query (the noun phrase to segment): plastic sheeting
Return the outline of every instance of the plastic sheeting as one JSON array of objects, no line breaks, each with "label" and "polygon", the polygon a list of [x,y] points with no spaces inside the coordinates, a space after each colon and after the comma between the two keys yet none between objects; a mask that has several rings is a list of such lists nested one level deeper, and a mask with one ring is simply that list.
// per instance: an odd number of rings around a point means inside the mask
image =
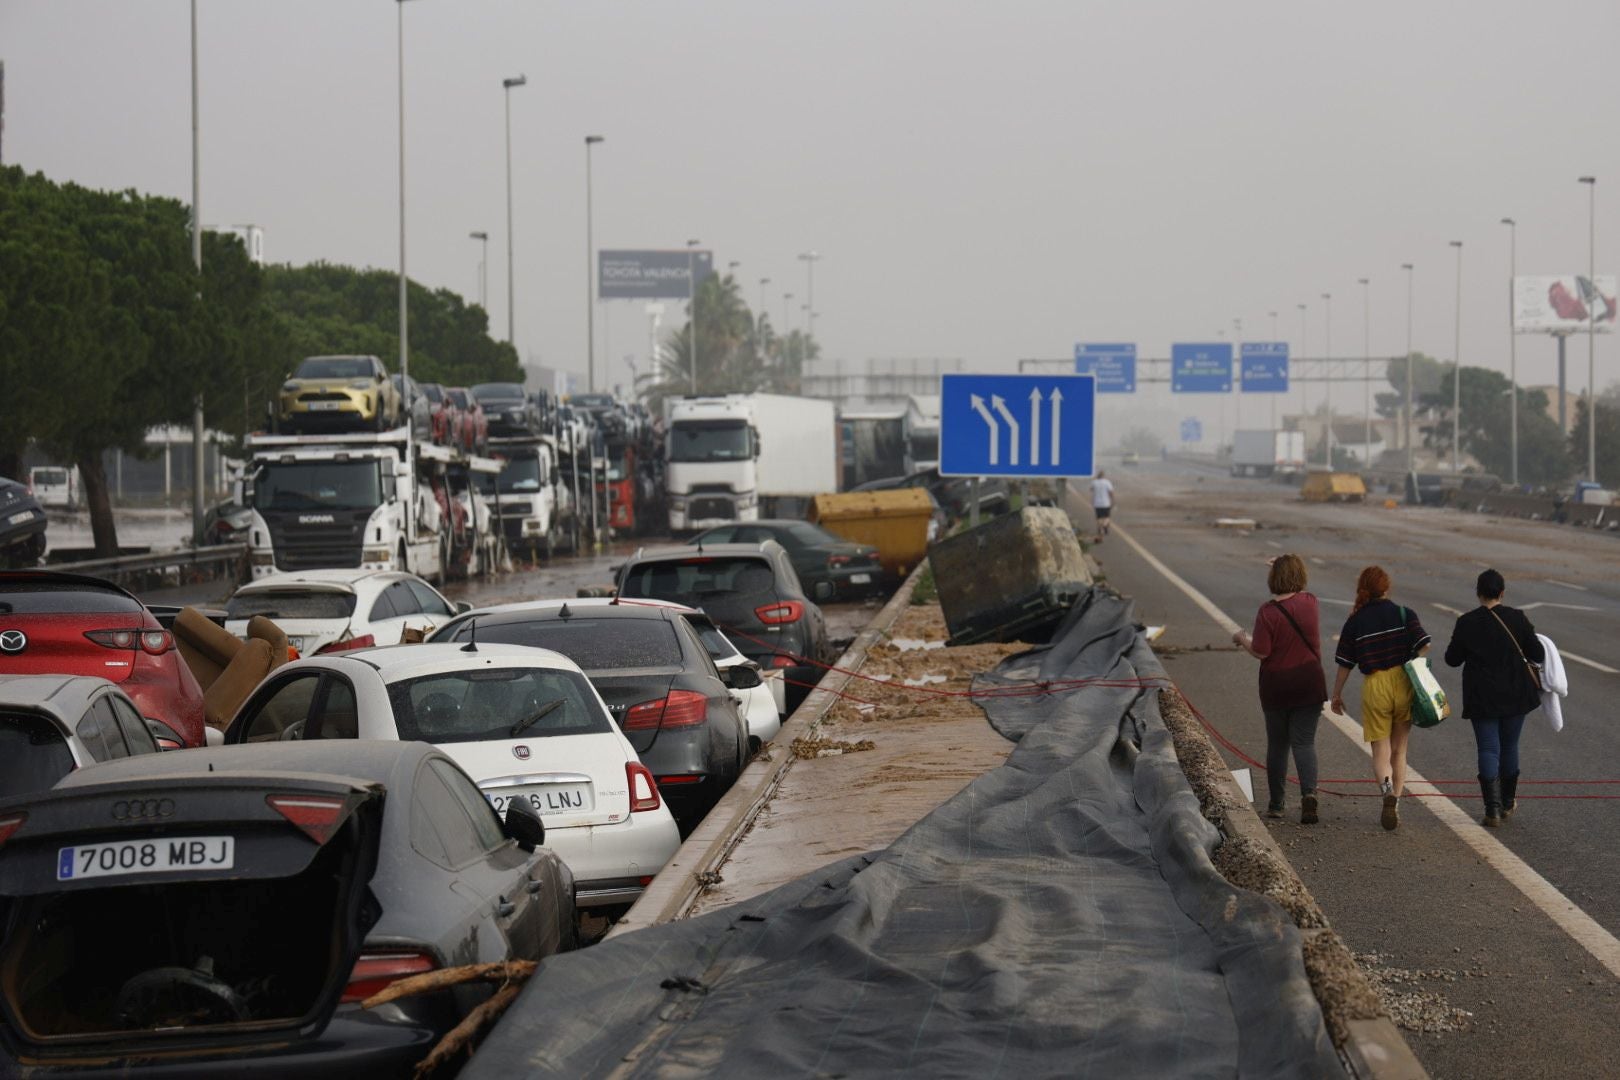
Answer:
[{"label": "plastic sheeting", "polygon": [[[628,934],[590,949],[547,960],[462,1075],[503,1080],[516,1076],[878,1076],[1286,1077],[1343,1075],[1302,968],[1298,932],[1276,904],[1226,883],[1208,860],[1219,834],[1199,813],[1149,689],[1092,686],[1053,694],[985,701],[997,729],[1020,741],[1004,765],[983,775],[884,850],[824,867],[774,891],[702,917]],[[1135,632],[1125,601],[1096,589],[1071,614],[1050,645],[1009,659],[984,685],[1104,676],[1113,681],[1163,678],[1163,670]]]}]

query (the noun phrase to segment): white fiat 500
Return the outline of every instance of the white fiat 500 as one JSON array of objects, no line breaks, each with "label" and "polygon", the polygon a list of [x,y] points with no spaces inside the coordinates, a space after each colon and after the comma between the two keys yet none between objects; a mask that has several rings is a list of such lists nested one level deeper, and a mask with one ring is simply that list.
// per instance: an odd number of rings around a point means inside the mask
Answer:
[{"label": "white fiat 500", "polygon": [[406,628],[429,634],[469,605],[452,603],[421,578],[406,572],[351,569],[324,569],[268,575],[240,587],[227,602],[225,630],[244,638],[248,620],[258,614],[269,618],[287,634],[290,642],[304,656],[400,643]]},{"label": "white fiat 500", "polygon": [[226,743],[355,738],[433,742],[471,776],[499,813],[514,798],[526,801],[539,812],[545,827],[545,846],[555,850],[573,873],[579,907],[630,904],[678,848],[677,826],[653,779],[578,666],[556,652],[519,645],[473,643],[468,645],[420,644],[348,651],[303,659],[275,669],[244,703],[227,730]]}]

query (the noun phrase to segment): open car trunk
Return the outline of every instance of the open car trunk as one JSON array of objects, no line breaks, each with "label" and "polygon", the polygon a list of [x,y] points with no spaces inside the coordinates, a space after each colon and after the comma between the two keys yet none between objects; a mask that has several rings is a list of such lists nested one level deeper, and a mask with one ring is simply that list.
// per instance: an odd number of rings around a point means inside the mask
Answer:
[{"label": "open car trunk", "polygon": [[330,777],[221,774],[59,789],[30,802],[0,807],[0,824],[20,806],[28,818],[0,848],[0,916],[5,930],[0,952],[0,994],[10,1034],[32,1060],[138,1051],[156,1053],[182,1040],[188,1052],[215,1040],[231,1045],[319,1033],[336,1007],[367,929],[381,914],[368,888],[376,863],[383,794],[380,788]]}]

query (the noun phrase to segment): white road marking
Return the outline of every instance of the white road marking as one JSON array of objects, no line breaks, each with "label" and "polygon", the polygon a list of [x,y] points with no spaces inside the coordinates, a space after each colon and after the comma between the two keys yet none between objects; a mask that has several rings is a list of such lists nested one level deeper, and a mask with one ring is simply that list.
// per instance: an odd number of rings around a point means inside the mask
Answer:
[{"label": "white road marking", "polygon": [[1276,549],[1282,549],[1283,545],[1279,542],[1271,540],[1267,540],[1266,543],[1270,546]]},{"label": "white road marking", "polygon": [[1330,598],[1319,598],[1319,603],[1350,607],[1353,606],[1353,601]]},{"label": "white road marking", "polygon": [[1620,670],[1593,660],[1572,653],[1560,647],[1559,652],[1562,658],[1571,660],[1607,674],[1620,674]]},{"label": "white road marking", "polygon": [[1464,613],[1462,610],[1443,604],[1436,602],[1432,602],[1432,606],[1441,611],[1459,617]]},{"label": "white road marking", "polygon": [[1555,602],[1534,602],[1528,604],[1520,605],[1520,611],[1526,611],[1541,608],[1555,608],[1569,610],[1590,612],[1600,610],[1595,607],[1583,605],[1568,604]]},{"label": "white road marking", "polygon": [[[1620,941],[1572,902],[1448,798],[1429,797],[1422,804],[1488,864],[1616,977],[1620,977]],[[1127,530],[1115,524],[1113,531],[1229,634],[1240,627],[1204,595],[1172,571],[1142,546]],[[1321,716],[1370,756],[1371,746],[1363,741],[1360,725],[1325,708]],[[1408,768],[1407,786],[1418,793],[1432,795],[1439,790],[1414,769]],[[1616,674],[1613,668],[1599,668]],[[1575,659],[1567,651],[1561,655]],[[1437,604],[1442,610],[1454,610]]]},{"label": "white road marking", "polygon": [[1565,582],[1557,579],[1545,579],[1547,583],[1578,591],[1586,592],[1590,591],[1588,587],[1577,584]]},{"label": "white road marking", "polygon": [[1318,566],[1323,566],[1327,565],[1326,561],[1320,557],[1314,556],[1310,556],[1311,562]]}]

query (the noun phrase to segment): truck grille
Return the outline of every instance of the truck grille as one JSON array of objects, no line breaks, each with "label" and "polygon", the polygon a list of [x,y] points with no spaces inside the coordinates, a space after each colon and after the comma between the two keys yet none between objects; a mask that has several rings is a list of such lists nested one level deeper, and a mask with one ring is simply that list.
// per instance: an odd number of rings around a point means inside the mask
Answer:
[{"label": "truck grille", "polygon": [[[286,571],[332,568],[355,568],[361,565],[364,529],[371,511],[340,511],[318,515],[293,512],[263,512],[273,543],[277,568]],[[313,523],[300,521],[301,516],[331,517],[333,521]]]},{"label": "truck grille", "polygon": [[731,499],[720,497],[697,497],[690,500],[689,507],[689,517],[698,520],[708,520],[715,519],[732,520],[736,518],[735,505]]}]

